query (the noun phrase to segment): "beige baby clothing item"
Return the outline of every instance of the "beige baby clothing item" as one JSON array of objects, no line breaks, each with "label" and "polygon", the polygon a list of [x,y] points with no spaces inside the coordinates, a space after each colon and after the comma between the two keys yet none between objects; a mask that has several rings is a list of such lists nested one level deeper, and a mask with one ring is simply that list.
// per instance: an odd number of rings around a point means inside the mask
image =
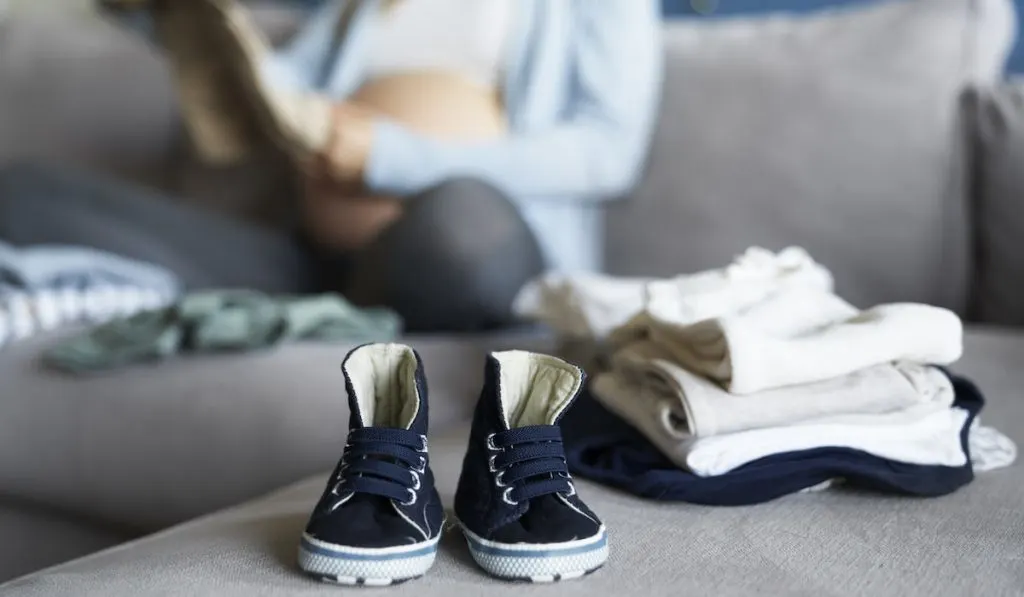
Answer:
[{"label": "beige baby clothing item", "polygon": [[248,157],[256,146],[270,140],[296,160],[305,161],[326,147],[331,130],[331,107],[328,98],[319,95],[290,92],[270,85],[261,70],[271,51],[269,44],[245,7],[234,0],[162,0],[151,4],[159,40],[166,50],[172,63],[187,129],[204,161],[217,164],[237,163]]},{"label": "beige baby clothing item", "polygon": [[713,381],[689,371],[665,358],[665,354],[655,343],[641,342],[617,352],[612,359],[610,375],[644,385],[652,398],[664,407],[664,430],[678,439],[709,436],[770,427],[792,425],[815,419],[841,420],[844,415],[880,414],[916,408],[920,411],[935,411],[948,409],[954,401],[954,391],[948,377],[934,367],[906,362],[881,364],[827,380],[766,390],[746,395],[731,394]]}]

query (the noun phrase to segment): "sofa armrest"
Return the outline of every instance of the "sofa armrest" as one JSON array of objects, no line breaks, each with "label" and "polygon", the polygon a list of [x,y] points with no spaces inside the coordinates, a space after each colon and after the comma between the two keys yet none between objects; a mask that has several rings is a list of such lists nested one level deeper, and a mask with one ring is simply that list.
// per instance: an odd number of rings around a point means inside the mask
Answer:
[{"label": "sofa armrest", "polygon": [[972,92],[967,103],[967,112],[976,143],[974,215],[975,274],[971,304],[972,318],[980,322],[1007,325],[1024,325],[1024,167],[1024,94],[1024,79],[1016,79],[990,90]]}]

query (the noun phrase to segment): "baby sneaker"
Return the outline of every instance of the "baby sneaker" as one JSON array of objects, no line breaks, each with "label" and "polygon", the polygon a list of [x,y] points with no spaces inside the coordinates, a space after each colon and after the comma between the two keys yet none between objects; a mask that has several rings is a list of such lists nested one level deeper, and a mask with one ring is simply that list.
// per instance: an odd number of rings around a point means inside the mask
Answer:
[{"label": "baby sneaker", "polygon": [[428,398],[423,366],[417,352],[406,346],[394,344],[370,344],[352,350],[342,365],[351,412],[348,439],[342,456],[314,510],[299,544],[298,565],[306,572],[324,580],[349,585],[386,586],[422,576],[434,562],[444,522],[444,512],[430,467],[427,448]]},{"label": "baby sneaker", "polygon": [[473,558],[487,573],[503,579],[548,582],[580,577],[602,567],[608,556],[606,529],[599,519],[580,499],[566,463],[559,422],[581,390],[585,376],[581,369],[554,357],[518,351],[490,354],[486,365],[484,387],[475,411],[471,434],[455,498],[455,512]]}]

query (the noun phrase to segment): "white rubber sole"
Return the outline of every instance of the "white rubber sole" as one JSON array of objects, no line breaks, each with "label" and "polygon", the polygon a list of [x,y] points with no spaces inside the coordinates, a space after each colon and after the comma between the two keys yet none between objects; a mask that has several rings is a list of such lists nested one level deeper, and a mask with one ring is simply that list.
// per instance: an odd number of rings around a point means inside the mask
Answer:
[{"label": "white rubber sole", "polygon": [[301,569],[307,573],[328,582],[354,586],[389,586],[422,576],[431,568],[435,560],[440,536],[420,543],[386,548],[361,548],[336,545],[317,540],[304,533],[299,545],[298,562]]},{"label": "white rubber sole", "polygon": [[547,583],[578,578],[594,572],[606,563],[608,556],[608,546],[606,530],[603,525],[597,535],[581,540],[551,544],[505,544],[484,539],[462,526],[462,531],[467,541],[470,553],[479,566],[489,574],[502,579],[540,583]]}]

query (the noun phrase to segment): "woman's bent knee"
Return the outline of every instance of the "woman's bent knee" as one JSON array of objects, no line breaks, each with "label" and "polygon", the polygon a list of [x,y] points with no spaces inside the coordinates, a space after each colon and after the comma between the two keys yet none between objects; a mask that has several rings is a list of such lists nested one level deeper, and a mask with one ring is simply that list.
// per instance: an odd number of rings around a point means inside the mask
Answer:
[{"label": "woman's bent knee", "polygon": [[469,331],[499,327],[512,323],[511,305],[521,286],[544,270],[544,259],[533,233],[511,201],[493,187],[475,180],[452,180],[417,196],[399,222],[375,244],[359,268],[365,275],[358,275],[354,281],[358,286],[373,268],[378,279],[370,284],[380,290],[375,302],[393,307],[405,317],[410,331]]},{"label": "woman's bent knee", "polygon": [[510,199],[496,187],[474,178],[457,178],[445,181],[408,199],[406,209],[414,217],[421,213],[429,213],[436,219],[466,220],[471,217],[482,218],[518,218],[518,210]]}]

